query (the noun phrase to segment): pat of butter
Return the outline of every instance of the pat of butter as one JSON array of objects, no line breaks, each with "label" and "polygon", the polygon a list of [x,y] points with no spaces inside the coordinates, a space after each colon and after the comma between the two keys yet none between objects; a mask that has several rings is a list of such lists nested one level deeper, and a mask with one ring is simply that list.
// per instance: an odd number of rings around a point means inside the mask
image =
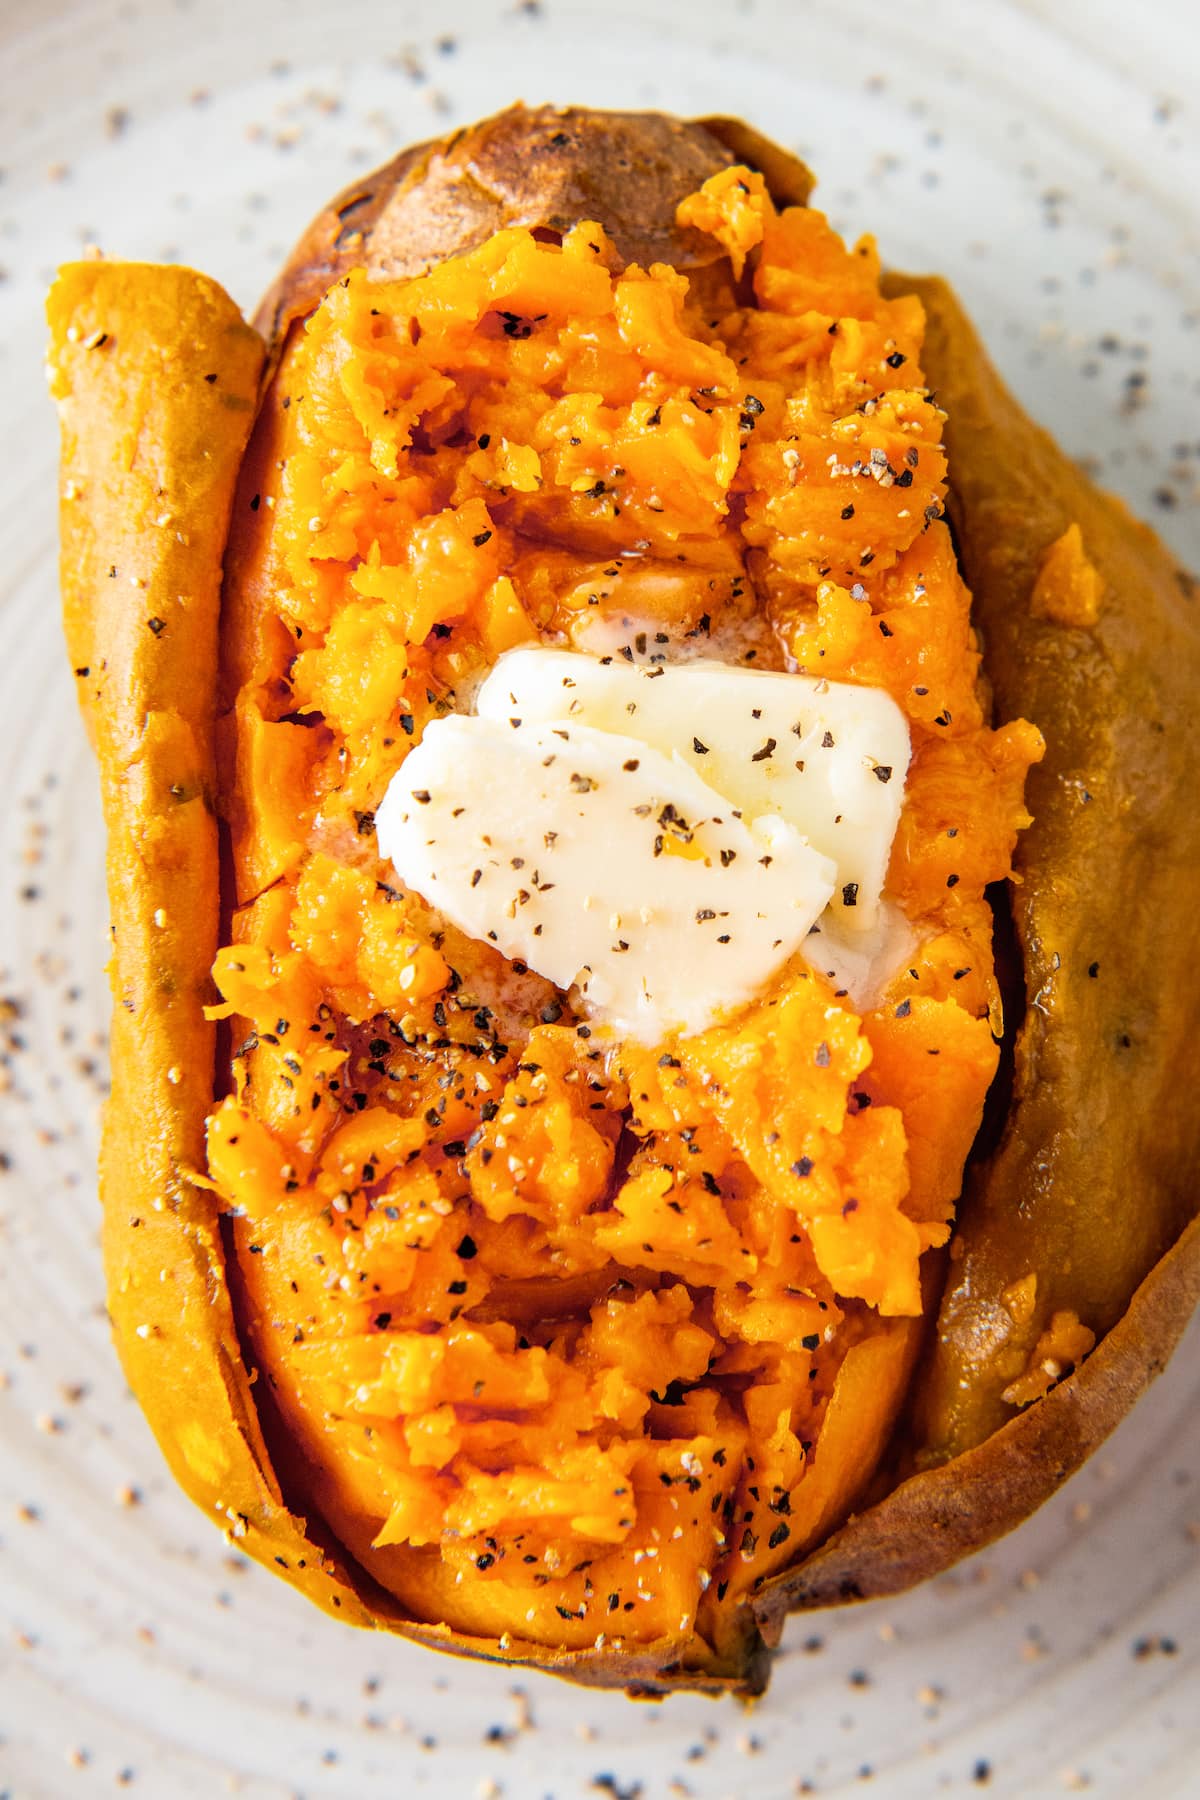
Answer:
[{"label": "pat of butter", "polygon": [[481,717],[504,722],[581,724],[634,737],[688,766],[749,819],[769,813],[781,816],[837,867],[832,909],[846,931],[872,931],[900,811],[910,752],[907,724],[897,704],[882,690],[701,660],[652,666],[537,647],[516,649],[501,657],[478,692],[476,706]]},{"label": "pat of butter", "polygon": [[580,723],[527,721],[507,710],[504,717],[452,716],[431,723],[391,783],[375,817],[379,848],[404,882],[468,935],[491,942],[509,959],[520,959],[564,989],[575,987],[591,1009],[623,1035],[654,1043],[671,1031],[697,1031],[759,994],[778,968],[798,951],[835,890],[835,865],[785,819],[744,814],[685,761],[631,734]]}]

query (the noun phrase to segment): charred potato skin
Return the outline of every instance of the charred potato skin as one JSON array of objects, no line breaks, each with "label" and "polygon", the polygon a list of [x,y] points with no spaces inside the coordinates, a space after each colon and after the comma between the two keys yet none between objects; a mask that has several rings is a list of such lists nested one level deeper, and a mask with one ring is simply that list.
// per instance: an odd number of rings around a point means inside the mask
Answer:
[{"label": "charred potato skin", "polygon": [[[1159,1050],[1097,1056],[1097,1018],[1075,963],[1097,937],[1112,943],[1113,913],[1097,905],[1118,867],[1149,867],[1158,839],[1129,828],[1128,816],[1160,818],[1174,782],[1197,767],[1194,737],[1160,742],[1183,724],[1200,665],[1193,589],[1153,537],[1093,489],[1003,389],[948,289],[915,281],[930,315],[926,370],[949,416],[953,516],[1001,716],[1030,716],[1052,746],[1031,800],[1036,814],[1013,904],[1029,997],[1004,1141],[995,1159],[973,1172],[961,1209],[962,1261],[953,1263],[936,1331],[877,1498],[748,1605],[737,1662],[709,1677],[681,1667],[678,1646],[563,1654],[517,1640],[505,1647],[412,1622],[333,1541],[305,1501],[309,1489],[242,1357],[236,1329],[237,1268],[227,1257],[215,1198],[196,1180],[215,1077],[213,1033],[202,1019],[221,906],[212,797],[216,793],[217,637],[238,624],[236,581],[221,595],[221,558],[248,548],[225,540],[234,490],[267,461],[278,420],[270,378],[290,331],[349,266],[409,275],[516,222],[554,231],[598,215],[626,257],[695,266],[713,252],[673,224],[676,201],[734,159],[760,167],[780,203],[803,203],[811,183],[803,165],[738,122],[516,108],[439,143],[415,147],[318,214],[259,310],[257,340],[215,285],[187,271],[141,271],[144,293],[115,266],[90,286],[75,267],[51,296],[52,366],[63,419],[63,596],[72,663],[90,669],[118,660],[122,678],[81,693],[102,768],[114,933],[114,1079],[100,1172],[111,1310],[124,1366],[181,1485],[250,1552],[336,1616],[467,1655],[523,1664],[649,1697],[682,1688],[759,1693],[787,1611],[900,1591],[1008,1530],[1037,1506],[1107,1434],[1167,1358],[1200,1293],[1200,1240],[1186,1174],[1198,1144],[1182,1123],[1148,1161],[1136,1196],[1143,1222],[1099,1273],[1086,1251],[1130,1204],[1115,1161],[1097,1188],[1087,1159],[1106,1120],[1160,1104],[1170,1054],[1197,1008],[1179,961],[1145,992],[1142,1018],[1168,1022]],[[966,1303],[967,1281],[986,1278],[995,1297],[1030,1265],[1046,1277],[1039,1320],[1058,1304],[1090,1311],[1102,1342],[1081,1367],[1023,1413],[1006,1406],[984,1326]],[[143,592],[108,582],[107,569],[133,559],[163,475],[196,500],[186,441],[214,389],[241,395],[238,429],[218,431],[203,493],[211,524],[187,564],[188,609],[146,646],[131,627],[147,593],[181,587],[178,565],[150,560]],[[1041,553],[1070,519],[1082,521],[1089,556],[1105,580],[1105,615],[1092,645],[1060,642],[1064,627],[1029,627],[1029,596]],[[143,478],[136,508],[105,507],[81,527],[76,477],[129,457],[130,403],[162,466]],[[1194,932],[1177,848],[1177,879],[1152,888],[1161,916],[1122,915],[1143,972],[1174,929]],[[81,346],[108,326],[145,373],[126,394],[107,390]],[[1056,1097],[1090,1099],[1077,1131],[1064,1134],[1040,1090],[1054,1071]],[[152,715],[190,724],[185,751],[174,733],[158,761],[135,746],[153,742]],[[1102,677],[1117,725],[1093,731],[1087,684]],[[177,788],[198,797],[184,827],[156,836]],[[189,906],[166,970],[157,914]],[[1117,726],[1149,693],[1158,720],[1123,742]],[[1079,783],[1094,795],[1084,831],[1065,798]],[[966,1409],[947,1397],[964,1370],[979,1387]]]}]

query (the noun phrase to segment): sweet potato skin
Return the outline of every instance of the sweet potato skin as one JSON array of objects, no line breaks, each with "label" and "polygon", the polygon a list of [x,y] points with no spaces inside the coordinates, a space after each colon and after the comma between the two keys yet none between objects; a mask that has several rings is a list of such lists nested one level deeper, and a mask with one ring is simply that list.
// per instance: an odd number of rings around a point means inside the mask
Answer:
[{"label": "sweet potato skin", "polygon": [[[739,1662],[708,1677],[672,1665],[677,1646],[651,1643],[637,1653],[553,1653],[518,1641],[500,1646],[413,1623],[304,1514],[309,1490],[243,1365],[235,1327],[236,1268],[227,1267],[214,1203],[188,1176],[203,1165],[200,1126],[213,1098],[213,1041],[202,1016],[220,903],[213,820],[204,801],[176,807],[187,825],[159,844],[152,834],[170,820],[172,788],[209,794],[215,782],[212,741],[220,569],[233,484],[269,456],[269,392],[259,448],[244,456],[245,430],[221,439],[209,485],[187,489],[194,561],[185,581],[174,562],[150,561],[138,600],[192,590],[201,598],[125,665],[130,674],[91,697],[110,834],[110,878],[117,939],[114,1085],[102,1171],[111,1307],[126,1369],[182,1485],[267,1565],[277,1564],[320,1605],[355,1623],[386,1627],[440,1648],[545,1668],[578,1680],[652,1695],[680,1687],[755,1693],[766,1683],[767,1651],[788,1609],[893,1592],[946,1567],[1031,1512],[1114,1425],[1169,1353],[1200,1287],[1200,1241],[1193,1226],[1150,1274],[1124,1312],[1132,1289],[1193,1208],[1172,1174],[1150,1230],[1109,1281],[1101,1347],[1073,1376],[966,1455],[904,1482],[841,1528],[748,1603]],[[808,193],[803,166],[730,121],[687,127],[663,119],[515,109],[443,144],[412,150],[318,216],[258,315],[275,349],[343,269],[363,262],[382,273],[411,273],[516,221],[549,228],[598,212],[625,255],[686,265],[697,249],[674,229],[674,201],[734,157],[757,163],[782,201]],[[1137,600],[1146,624],[1176,606],[1179,577],[1152,538],[1115,516],[990,376],[964,318],[941,287],[928,284],[930,377],[949,411],[956,527],[982,609],[995,592],[995,626],[986,615],[988,665],[1004,715],[1027,712],[1052,740],[1062,696],[1054,678],[1038,686],[1015,652],[993,664],[992,640],[1043,551],[1071,517],[1082,517],[1088,553],[1113,584],[1143,574]],[[213,368],[252,397],[262,348],[239,339],[232,305],[214,288],[169,290],[156,311],[144,297],[162,272],[140,276],[123,299],[139,421],[170,471],[185,469]],[[112,665],[130,634],[130,609],[108,603],[106,565],[147,548],[156,482],[145,480],[123,526],[114,504],[82,529],[64,500],[64,603],[76,666]],[[132,428],[126,393],[105,387],[66,330],[75,322],[79,344],[104,327],[83,286],[51,301],[67,483],[108,467]],[[1040,486],[1055,497],[1044,541],[1034,542],[1018,468],[972,440],[986,428],[1002,442],[1038,442]],[[1091,1054],[1079,1009],[1057,1006],[1039,1016],[1039,1046],[1068,1071]],[[172,951],[178,1006],[153,1005],[160,911],[188,920]],[[1028,1135],[1031,1152],[1053,1165],[1061,1139],[1039,1105],[1012,1111],[1008,1145]],[[994,573],[970,555],[1002,517],[1017,521],[1015,558]],[[1090,896],[1070,891],[1033,856],[1024,871],[1028,898],[1054,888],[1069,920],[1079,917]],[[1166,891],[1158,918],[1139,914],[1153,948],[1188,917],[1181,885]],[[165,345],[192,374],[186,390],[155,396]],[[1194,643],[1174,638],[1179,694],[1195,679]],[[925,1421],[937,1420],[938,1348],[921,1381]],[[1041,1217],[1054,1237],[1052,1195],[1076,1197],[1057,1180]],[[1061,1169],[1077,1182],[1082,1139]],[[146,785],[119,794],[141,760]],[[1108,520],[1109,538],[1089,526],[1093,507]],[[926,1449],[953,1441],[927,1425]],[[967,1217],[986,1218],[987,1198],[969,1203]],[[529,156],[530,133],[545,134],[542,155]],[[188,1419],[201,1422],[200,1437],[181,1442]],[[1034,969],[1038,941],[1031,930],[1024,947]],[[101,289],[110,320],[118,293]],[[238,615],[232,592],[223,629]],[[170,1068],[187,1074],[166,1090]],[[621,164],[637,146],[634,174]],[[171,720],[189,726],[185,746]]]},{"label": "sweet potato skin", "polygon": [[446,257],[470,250],[504,227],[522,225],[560,233],[585,218],[602,222],[625,262],[665,261],[684,270],[716,259],[720,252],[711,237],[675,225],[676,204],[720,168],[741,159],[763,169],[778,197],[802,204],[812,185],[808,170],[795,158],[735,119],[687,122],[661,114],[600,112],[577,108],[515,106],[447,139],[412,146],[366,179],[347,188],[313,220],[258,309],[255,322],[278,350],[291,323],[307,314],[345,270],[364,265],[382,277],[419,275]]},{"label": "sweet potato skin", "polygon": [[[897,278],[896,287],[919,292],[927,310],[927,367],[947,416],[952,515],[999,716],[1026,715],[1042,729],[1049,748],[1026,788],[1034,823],[1019,841],[1009,899],[1024,967],[1026,1011],[1016,1039],[1014,1084],[1005,1133],[995,1158],[974,1173],[960,1209],[956,1252],[917,1406],[919,1458],[927,1467],[979,1445],[1015,1415],[1005,1391],[1028,1365],[1054,1314],[1069,1310],[1099,1339],[1121,1319],[1131,1294],[1196,1213],[1200,1118],[1179,1100],[1179,1076],[1190,1060],[1200,1011],[1196,982],[1200,943],[1194,872],[1200,862],[1200,815],[1188,799],[1200,772],[1200,595],[1154,534],[1093,485],[1007,394],[963,311],[943,281]],[[1094,625],[1046,596],[1038,580],[1049,553],[1073,526],[1097,600]],[[1013,1308],[1005,1296],[1030,1272],[1038,1277],[1031,1304]]]},{"label": "sweet potato skin", "polygon": [[980,1444],[947,1463],[908,1478],[880,1501],[854,1516],[762,1598],[754,1610],[765,1641],[776,1644],[788,1612],[901,1593],[1014,1529],[1102,1444],[1152,1380],[1161,1373],[1200,1298],[1200,1220],[1194,1220],[1136,1290],[1127,1310],[1080,1369]]}]

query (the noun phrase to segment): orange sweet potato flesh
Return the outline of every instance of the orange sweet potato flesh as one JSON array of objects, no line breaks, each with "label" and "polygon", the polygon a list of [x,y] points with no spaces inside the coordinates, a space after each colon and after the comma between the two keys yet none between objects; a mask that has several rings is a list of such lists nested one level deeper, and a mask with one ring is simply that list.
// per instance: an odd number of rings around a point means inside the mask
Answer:
[{"label": "orange sweet potato flesh", "polygon": [[[228,1255],[212,1196],[189,1177],[203,1167],[202,1123],[214,1100],[213,1038],[201,1012],[221,916],[213,823],[202,801],[172,813],[163,795],[213,791],[217,603],[226,524],[240,466],[244,492],[266,481],[282,422],[270,390],[249,455],[244,448],[263,349],[212,285],[183,271],[128,272],[93,264],[66,274],[51,302],[56,388],[64,418],[64,597],[73,662],[87,669],[126,654],[127,678],[101,692],[94,716],[110,835],[110,896],[117,936],[114,1084],[102,1177],[113,1326],[132,1382],[183,1485],[268,1565],[277,1564],[325,1609],[465,1653],[529,1662],[584,1681],[655,1694],[677,1686],[758,1692],[767,1677],[766,1649],[788,1609],[896,1590],[940,1569],[1025,1517],[1107,1432],[1165,1359],[1196,1298],[1200,1257],[1194,1228],[1168,1249],[1191,1211],[1182,1174],[1196,1145],[1177,1135],[1148,1167],[1138,1204],[1150,1223],[1125,1236],[1102,1281],[1082,1282],[1112,1203],[1089,1215],[1078,1140],[1038,1104],[1027,1026],[1005,1146],[964,1203],[966,1255],[985,1256],[989,1204],[996,1245],[987,1269],[1020,1338],[1020,1367],[982,1355],[952,1267],[938,1343],[914,1387],[914,1410],[865,1506],[863,1485],[885,1449],[918,1346],[909,1321],[867,1338],[844,1359],[794,1524],[791,1565],[747,1595],[719,1656],[701,1668],[668,1639],[622,1650],[568,1650],[426,1624],[372,1579],[356,1515],[314,1472],[264,1383],[247,1375],[235,1319],[247,1320],[243,1273]],[[1196,636],[1185,623],[1187,586],[1151,538],[1114,513],[1028,423],[988,370],[965,321],[941,288],[927,287],[926,373],[950,415],[951,505],[1003,718],[1031,717],[1050,742],[1048,794],[1083,775],[1096,741],[1057,638],[1093,587],[1063,552],[1041,590],[1046,678],[1022,659],[1023,629],[1002,630],[1028,603],[1046,552],[1078,518],[1088,559],[1171,644],[1152,674],[1167,731],[1182,719],[1196,670]],[[349,262],[418,269],[514,220],[559,230],[586,193],[630,254],[663,254],[683,265],[706,252],[674,225],[675,203],[734,155],[762,168],[779,200],[803,199],[808,181],[798,165],[728,121],[707,130],[660,119],[514,110],[468,135],[399,158],[350,212],[347,197],[319,217],[260,316],[277,342]],[[1115,787],[1096,782],[1093,806],[1113,832],[1103,869],[1069,829],[1031,840],[1016,906],[1058,905],[1056,920],[1083,936],[1093,896],[1138,853]],[[1082,1342],[1054,1321],[1077,1312],[1102,1341],[1083,1365],[1018,1415],[995,1391],[1028,1373],[1028,1353]],[[1080,1008],[1039,1010],[1040,1068],[1079,1072],[1069,1105],[1097,1059]],[[1121,940],[1151,954],[1188,920],[1177,876],[1159,895],[1161,919],[1131,910]],[[135,484],[99,508],[75,490],[140,441],[157,446],[152,475],[126,454]],[[232,592],[224,622],[227,682],[255,662],[259,614]],[[147,531],[163,487],[191,496],[186,568]],[[1034,1209],[996,1199],[1006,1162],[1022,1152],[1050,1170]],[[953,1095],[931,1093],[921,1181],[932,1195],[946,1185],[936,1120],[953,1116]],[[142,377],[106,388],[91,340],[106,329],[132,352]],[[1038,512],[1015,457],[997,457],[994,443],[1036,446]],[[948,1405],[946,1370],[968,1367],[978,1406]],[[106,590],[107,568],[126,560],[148,589]],[[1062,714],[1062,741],[1080,720],[1083,746],[1065,768],[1053,749]],[[249,589],[257,541],[240,520],[235,548]],[[1185,1019],[1194,984],[1176,971],[1176,990],[1154,992]],[[1122,647],[1133,680],[1151,659],[1140,635]],[[149,596],[172,631],[134,630]],[[934,766],[927,775],[930,806],[959,776]],[[550,176],[549,140],[562,134],[569,172]],[[121,788],[141,764],[153,780],[130,804]],[[196,470],[197,422],[211,426],[204,469]],[[903,1056],[881,1033],[875,1050],[882,1069]],[[1101,1089],[1123,1077],[1119,1060],[1097,1064]],[[213,418],[214,388],[245,402]],[[250,892],[267,886],[273,871],[248,863]],[[944,1463],[896,1483],[914,1457]],[[1114,737],[1108,765],[1128,773],[1125,746]],[[1036,968],[1038,925],[1023,940],[1029,968]],[[192,596],[180,619],[158,596]],[[235,822],[243,842],[256,843],[254,820]]]},{"label": "orange sweet potato flesh", "polygon": [[[210,1120],[209,1171],[231,1214],[248,1352],[309,1468],[308,1489],[339,1539],[413,1617],[510,1642],[614,1653],[645,1644],[681,1678],[733,1672],[744,1650],[753,1593],[843,1515],[882,1454],[919,1338],[921,1249],[943,1240],[994,1063],[985,882],[1007,872],[1035,730],[984,726],[966,596],[939,511],[943,463],[922,385],[920,307],[881,298],[872,247],[844,248],[815,209],[773,207],[746,165],[715,174],[676,211],[697,304],[672,269],[629,267],[599,221],[569,223],[559,243],[512,224],[406,280],[349,268],[280,353],[239,487],[227,560],[222,733],[233,889],[242,902],[214,975],[235,1024],[234,1087]],[[496,1004],[494,958],[425,924],[373,853],[371,821],[385,786],[436,702],[496,655],[495,587],[508,587],[503,630],[562,632],[578,615],[554,587],[667,589],[718,637],[751,624],[731,600],[750,557],[771,591],[777,631],[811,667],[888,687],[909,716],[916,752],[891,888],[925,934],[893,997],[863,1018],[804,974],[727,1026],[609,1068],[584,1027],[514,1013],[497,1044],[478,1041]],[[557,115],[519,119],[528,164],[572,126]],[[519,123],[512,115],[471,135],[473,164]],[[595,136],[599,167],[609,140],[630,126],[610,119]],[[868,567],[879,613],[850,590]],[[613,1169],[619,1117],[629,1166]],[[785,405],[806,423],[788,440]],[[812,475],[793,481],[800,443]]]}]

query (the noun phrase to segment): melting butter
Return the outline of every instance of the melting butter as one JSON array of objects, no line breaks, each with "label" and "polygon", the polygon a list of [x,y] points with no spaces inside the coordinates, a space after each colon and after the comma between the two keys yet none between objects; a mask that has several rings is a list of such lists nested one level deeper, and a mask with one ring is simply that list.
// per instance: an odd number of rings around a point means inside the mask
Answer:
[{"label": "melting butter", "polygon": [[668,664],[529,646],[502,656],[477,691],[477,713],[435,720],[406,759],[375,815],[379,847],[402,881],[461,929],[544,975],[618,1033],[652,1043],[675,1031],[697,1032],[757,997],[786,962],[799,953],[858,1008],[869,1006],[916,941],[906,918],[881,895],[911,752],[906,723],[894,701],[878,690],[702,660]]},{"label": "melting butter", "polygon": [[652,665],[535,647],[516,649],[501,657],[479,690],[476,703],[480,716],[498,721],[516,717],[527,723],[572,722],[633,736],[687,765],[750,819],[770,812],[786,819],[837,867],[833,909],[847,931],[872,930],[902,803],[910,750],[906,719],[885,691],[790,674],[738,668],[708,660]]},{"label": "melting butter", "polygon": [[636,738],[587,725],[451,716],[432,723],[393,779],[375,817],[379,846],[404,882],[470,936],[485,940],[568,990],[619,1034],[654,1043],[673,1031],[695,1032],[754,998],[801,947],[833,894],[836,869],[793,825],[773,814],[747,818],[684,762]]}]

